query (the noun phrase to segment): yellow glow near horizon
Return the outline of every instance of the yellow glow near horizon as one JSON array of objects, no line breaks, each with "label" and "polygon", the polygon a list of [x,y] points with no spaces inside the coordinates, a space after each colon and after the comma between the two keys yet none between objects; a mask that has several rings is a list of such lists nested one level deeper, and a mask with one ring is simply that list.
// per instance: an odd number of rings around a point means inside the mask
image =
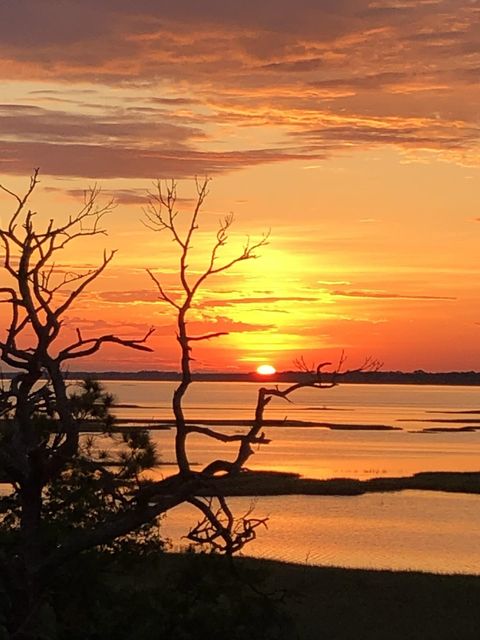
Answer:
[{"label": "yellow glow near horizon", "polygon": [[272,375],[276,373],[276,369],[271,365],[267,364],[264,364],[257,367],[257,373],[261,375]]}]

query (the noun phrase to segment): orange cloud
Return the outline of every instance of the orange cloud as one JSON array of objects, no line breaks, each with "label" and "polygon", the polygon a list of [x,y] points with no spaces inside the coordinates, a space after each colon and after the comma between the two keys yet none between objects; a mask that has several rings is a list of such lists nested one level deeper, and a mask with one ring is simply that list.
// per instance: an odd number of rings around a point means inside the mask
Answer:
[{"label": "orange cloud", "polygon": [[330,291],[330,295],[343,297],[364,298],[389,299],[414,300],[456,300],[456,297],[450,296],[426,295],[402,294],[376,291],[358,290],[347,291],[339,290]]},{"label": "orange cloud", "polygon": [[[107,177],[147,177],[162,174],[168,164],[169,175],[184,176],[198,172],[219,173],[260,164],[312,157],[321,159],[340,150],[392,145],[408,149],[433,149],[456,161],[466,152],[473,163],[480,144],[477,115],[480,36],[476,27],[479,15],[477,4],[442,0],[440,12],[438,2],[371,2],[364,0],[278,2],[252,7],[227,0],[220,6],[211,0],[200,6],[192,0],[161,7],[145,0],[132,5],[124,1],[47,2],[4,3],[0,32],[1,74],[5,80],[48,79],[53,88],[35,89],[26,103],[8,104],[0,108],[0,136],[5,140],[7,159],[0,168],[5,172],[23,173],[25,166],[41,164],[52,174]],[[268,143],[263,147],[237,148],[234,140],[225,146],[225,127],[228,123],[259,127]],[[108,87],[121,91],[110,105],[100,95]],[[65,111],[43,108],[51,100],[64,100]],[[432,115],[432,95],[438,107]],[[76,85],[83,94],[70,92]]]}]

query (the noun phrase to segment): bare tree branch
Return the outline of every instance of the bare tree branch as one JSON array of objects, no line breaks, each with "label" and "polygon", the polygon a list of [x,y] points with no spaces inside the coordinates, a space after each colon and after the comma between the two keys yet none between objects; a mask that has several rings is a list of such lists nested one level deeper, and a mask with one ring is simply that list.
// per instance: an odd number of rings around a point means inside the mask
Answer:
[{"label": "bare tree branch", "polygon": [[106,335],[94,338],[85,339],[81,337],[80,332],[77,333],[78,337],[77,341],[61,351],[58,356],[59,361],[62,362],[66,360],[84,357],[91,355],[99,350],[103,344],[109,343],[122,345],[139,351],[152,352],[153,349],[144,344],[156,329],[150,328],[143,338],[135,340],[131,340],[123,339],[113,335]]},{"label": "bare tree branch", "polygon": [[237,434],[231,435],[216,431],[207,427],[196,425],[188,425],[188,433],[198,433],[220,441],[225,443],[230,442],[244,442],[247,438],[249,442],[253,444],[267,444],[271,442],[266,437],[262,432],[259,436],[251,437],[248,434],[246,435]]},{"label": "bare tree branch", "polygon": [[211,332],[213,333],[209,333],[202,335],[197,336],[193,336],[189,335],[187,339],[188,339],[189,342],[194,341],[199,341],[208,340],[219,337],[229,335],[229,333],[227,332]]},{"label": "bare tree branch", "polygon": [[219,509],[214,509],[213,499],[192,498],[188,501],[203,513],[204,517],[196,526],[191,529],[186,538],[197,544],[207,546],[228,555],[232,555],[243,548],[249,542],[256,538],[256,530],[261,526],[267,528],[267,518],[251,518],[251,509],[243,516],[239,518],[234,518],[224,497],[219,495],[215,497],[219,503]]},{"label": "bare tree branch", "polygon": [[201,274],[190,280],[188,268],[188,262],[192,246],[192,240],[199,227],[199,221],[203,205],[208,194],[209,179],[205,177],[204,181],[196,180],[197,197],[192,212],[188,218],[185,232],[181,231],[176,208],[177,196],[177,186],[174,180],[165,184],[158,180],[155,185],[155,191],[148,193],[148,203],[144,210],[145,219],[143,224],[155,231],[167,231],[178,248],[179,256],[179,278],[183,294],[179,300],[175,300],[164,288],[151,270],[146,270],[158,289],[160,299],[177,309],[177,338],[181,352],[181,382],[175,391],[172,404],[176,422],[176,432],[175,445],[177,461],[182,474],[187,475],[191,473],[186,446],[187,427],[182,406],[182,400],[191,382],[191,343],[219,337],[227,332],[213,332],[198,336],[190,335],[187,328],[187,318],[194,304],[195,296],[201,286],[210,276],[226,271],[239,262],[256,258],[256,250],[267,244],[268,234],[252,244],[249,238],[238,256],[220,265],[216,265],[219,251],[228,241],[228,232],[233,222],[233,217],[230,213],[221,220],[207,265]]},{"label": "bare tree branch", "polygon": [[178,310],[180,310],[181,307],[166,293],[157,277],[153,273],[151,270],[147,269],[148,274],[155,284],[157,288],[160,295],[160,299],[166,302]]}]

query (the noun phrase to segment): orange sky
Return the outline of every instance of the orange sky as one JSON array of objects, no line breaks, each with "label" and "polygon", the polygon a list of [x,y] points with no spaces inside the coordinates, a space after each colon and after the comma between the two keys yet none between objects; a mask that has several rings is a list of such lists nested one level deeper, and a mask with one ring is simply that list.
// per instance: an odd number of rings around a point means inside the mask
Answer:
[{"label": "orange sky", "polygon": [[[241,249],[248,233],[254,238],[271,228],[271,239],[259,258],[208,281],[191,316],[192,331],[230,331],[229,335],[195,349],[196,369],[251,370],[263,361],[288,370],[297,356],[310,361],[337,359],[344,348],[352,367],[369,355],[383,361],[385,369],[467,370],[480,368],[479,160],[480,2],[476,0],[343,0],[184,1],[17,0],[0,5],[1,142],[0,173],[3,185],[22,191],[34,166],[41,167],[41,181],[33,202],[41,214],[60,220],[78,206],[83,188],[98,181],[106,198],[115,195],[118,205],[107,221],[109,236],[80,244],[62,259],[67,266],[96,263],[104,246],[119,249],[112,267],[69,313],[67,331],[80,327],[85,334],[114,333],[131,338],[140,336],[153,324],[152,355],[111,348],[78,366],[83,369],[175,369],[177,354],[171,309],[158,301],[145,269],[154,268],[170,291],[177,291],[175,247],[164,234],[150,232],[140,222],[146,191],[157,177],[179,180],[180,209],[190,211],[195,175],[213,177],[190,268],[202,268],[220,216],[233,211],[236,221],[225,256]],[[4,222],[13,203],[3,194],[0,199],[0,221]]]}]

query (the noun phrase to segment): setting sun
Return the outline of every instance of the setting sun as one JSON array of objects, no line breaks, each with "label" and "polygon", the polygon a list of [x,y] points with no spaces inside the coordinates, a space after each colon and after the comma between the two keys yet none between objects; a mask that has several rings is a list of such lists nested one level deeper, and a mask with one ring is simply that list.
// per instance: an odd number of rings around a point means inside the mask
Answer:
[{"label": "setting sun", "polygon": [[264,364],[257,367],[257,373],[261,375],[272,375],[276,373],[276,369],[271,365],[267,364]]}]

